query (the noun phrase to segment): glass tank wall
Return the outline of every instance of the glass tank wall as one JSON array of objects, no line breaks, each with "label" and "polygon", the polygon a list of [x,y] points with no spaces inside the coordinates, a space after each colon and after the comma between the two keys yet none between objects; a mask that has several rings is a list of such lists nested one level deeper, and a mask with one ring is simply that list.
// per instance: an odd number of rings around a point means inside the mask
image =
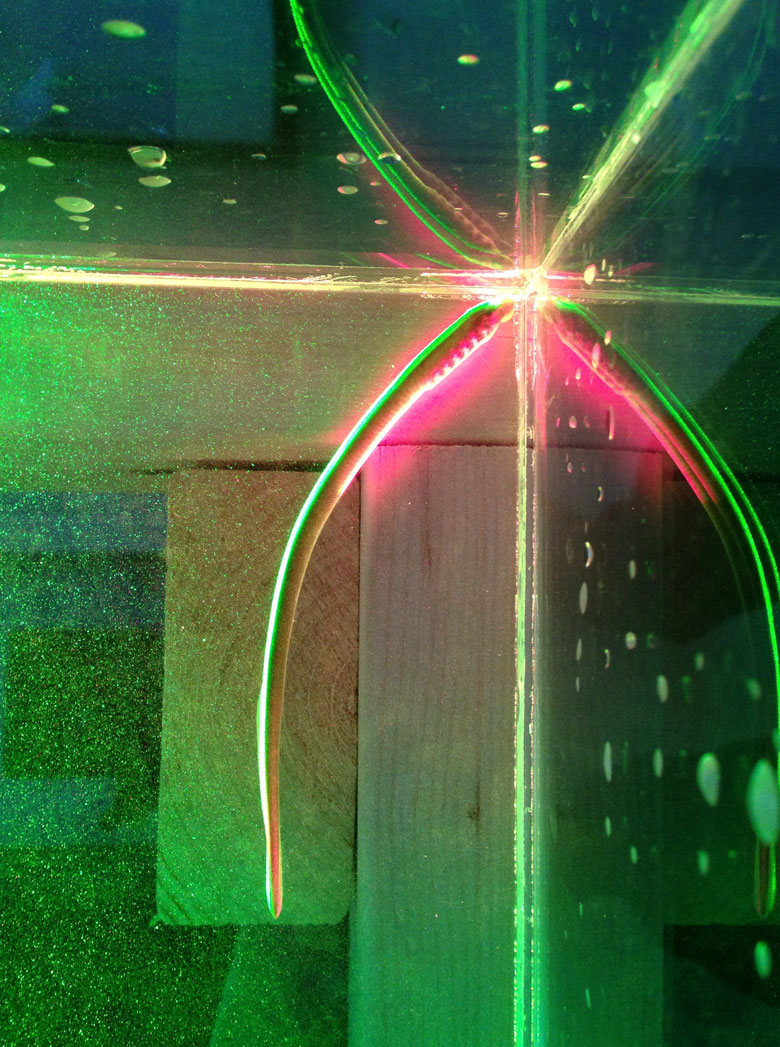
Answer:
[{"label": "glass tank wall", "polygon": [[[517,462],[476,527],[484,552],[513,537],[503,573],[517,608],[495,616],[511,635],[500,656],[515,665],[500,741],[513,753],[509,779],[468,807],[473,828],[495,800],[503,814],[479,845],[497,858],[496,912],[478,896],[486,953],[459,959],[481,1002],[463,1022],[445,974],[429,981],[399,949],[382,1044],[412,1043],[428,1012],[445,1016],[421,1043],[551,1046],[776,1044],[780,961],[775,851],[780,825],[778,702],[780,333],[778,14],[776,0],[565,0],[269,0],[255,3],[18,1],[0,14],[0,435],[0,802],[0,1039],[11,1047],[66,1044],[375,1044],[363,958],[372,898],[350,903],[351,871],[370,812],[360,785],[370,719],[355,718],[359,604],[375,584],[367,558],[384,502],[397,535],[412,527],[373,474],[339,506],[321,569],[328,582],[304,618],[298,689],[331,672],[350,696],[340,789],[346,796],[341,911],[275,922],[266,907],[264,847],[256,762],[255,709],[269,601],[252,600],[255,583],[270,592],[279,555],[250,546],[270,566],[259,582],[223,537],[228,525],[257,541],[290,528],[311,484],[385,388],[399,398],[419,380],[420,399],[366,448],[369,466],[395,447],[444,449],[452,476],[497,477],[502,452]],[[212,685],[188,663],[190,690],[171,684],[183,661],[176,630],[184,619],[212,655],[219,687],[246,695],[238,720],[210,718],[194,697]],[[481,347],[454,331],[452,351],[424,381],[409,362],[470,308],[484,303],[494,323]],[[398,817],[432,825],[430,851],[442,847],[421,758],[402,777],[420,805]],[[232,634],[204,578],[227,578],[245,601]],[[467,677],[476,660],[459,648],[434,655],[435,674]],[[412,664],[436,620],[437,596],[402,656]],[[433,755],[463,763],[446,717]],[[302,648],[346,650],[329,670]],[[438,562],[431,530],[424,530],[424,564]],[[208,876],[191,843],[209,838]],[[187,790],[182,767],[201,775],[202,793]],[[392,807],[397,785],[388,780],[376,807]],[[468,893],[448,918],[467,924]],[[269,509],[255,514],[256,482]],[[457,564],[457,541],[438,558]]]}]

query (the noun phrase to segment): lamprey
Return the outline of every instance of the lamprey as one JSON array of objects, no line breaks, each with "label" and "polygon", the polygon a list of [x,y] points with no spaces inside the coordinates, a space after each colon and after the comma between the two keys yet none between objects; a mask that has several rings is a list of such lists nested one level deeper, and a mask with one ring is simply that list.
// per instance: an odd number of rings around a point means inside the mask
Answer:
[{"label": "lamprey", "polygon": [[[775,610],[780,603],[780,574],[765,528],[741,484],[712,442],[684,406],[633,350],[616,342],[588,310],[567,300],[547,300],[543,307],[543,316],[551,323],[560,339],[612,390],[620,395],[647,424],[680,470],[713,522],[732,565],[737,583],[744,600],[749,590],[759,607],[763,607],[767,638],[772,656],[776,702],[780,703],[780,661]],[[754,902],[760,915],[767,915],[774,905],[776,889],[775,840],[756,838]]]},{"label": "lamprey", "polygon": [[332,511],[376,446],[413,404],[494,335],[500,325],[512,315],[514,306],[510,300],[484,302],[470,309],[419,352],[396,377],[359,420],[331,458],[306,499],[289,536],[278,572],[271,604],[257,713],[258,764],[266,846],[266,889],[269,908],[276,919],[281,913],[283,894],[279,794],[279,755],[287,660],[299,593],[315,542]]}]

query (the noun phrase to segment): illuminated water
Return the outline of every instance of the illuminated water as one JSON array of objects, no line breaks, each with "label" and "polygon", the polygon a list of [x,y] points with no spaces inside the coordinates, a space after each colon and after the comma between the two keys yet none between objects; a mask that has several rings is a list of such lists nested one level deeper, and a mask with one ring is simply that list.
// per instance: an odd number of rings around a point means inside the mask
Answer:
[{"label": "illuminated water", "polygon": [[[194,0],[96,13],[86,0],[61,8],[25,0],[4,14],[0,83],[0,315],[4,332],[0,378],[0,599],[3,607],[0,664],[0,1041],[12,1047],[71,1044],[473,1045],[547,1047],[776,1045],[779,997],[774,848],[780,827],[777,622],[780,443],[777,7],[773,0],[622,4],[609,0],[453,5],[330,0],[217,7]],[[329,889],[313,901],[294,879],[306,862],[289,814],[291,879],[280,926],[268,915],[253,713],[268,607],[253,595],[272,582],[271,538],[291,525],[313,479],[357,419],[420,347],[484,297],[513,297],[518,317],[393,429],[358,502],[346,500],[323,553],[325,584],[298,623],[291,691],[347,694],[343,709],[310,730],[336,739],[337,770],[310,763],[317,788],[343,816],[333,838],[317,828],[311,866]],[[359,600],[361,681],[379,660],[370,633],[397,592],[356,556],[399,533],[421,556],[419,589],[467,542],[472,511],[485,571],[515,572],[512,550],[496,567],[491,554],[516,524],[510,484],[470,511],[467,490],[444,521],[426,515],[448,483],[386,463],[439,451],[480,482],[520,445],[518,624],[507,611],[493,670],[488,637],[437,643],[437,592],[420,620],[398,616],[401,651],[386,662],[399,694],[419,665],[432,690],[409,697],[428,712],[403,735],[403,715],[365,704],[355,740]],[[476,669],[492,682],[516,659],[519,695],[491,683],[449,714],[448,695]],[[471,591],[489,591],[457,561],[453,618],[468,623]],[[397,746],[395,772],[368,774]],[[453,523],[451,547],[429,537]],[[483,506],[504,505],[499,523]]]}]

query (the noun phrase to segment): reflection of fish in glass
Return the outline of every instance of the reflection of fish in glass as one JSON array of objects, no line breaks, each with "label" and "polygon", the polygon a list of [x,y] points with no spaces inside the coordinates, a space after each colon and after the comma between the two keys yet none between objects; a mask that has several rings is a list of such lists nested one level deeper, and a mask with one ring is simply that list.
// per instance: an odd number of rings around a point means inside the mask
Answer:
[{"label": "reflection of fish in glass", "polygon": [[27,131],[50,113],[53,100],[51,89],[54,78],[54,69],[51,57],[44,57],[33,75],[18,88],[7,84],[5,97],[0,100],[0,118],[12,131],[19,132]]}]

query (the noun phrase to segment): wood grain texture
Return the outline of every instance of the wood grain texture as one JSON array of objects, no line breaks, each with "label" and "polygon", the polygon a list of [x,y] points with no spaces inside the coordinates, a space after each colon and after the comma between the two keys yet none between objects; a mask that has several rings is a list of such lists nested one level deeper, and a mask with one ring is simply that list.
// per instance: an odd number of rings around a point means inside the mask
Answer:
[{"label": "wood grain texture", "polygon": [[[275,575],[290,528],[315,478],[312,473],[201,471],[176,475],[170,484],[162,754],[158,840],[157,905],[160,918],[173,924],[252,924],[270,921],[265,898],[265,853],[258,783],[255,725],[264,638]],[[346,915],[353,887],[356,751],[358,492],[355,484],[334,512],[313,555],[301,595],[289,663],[280,770],[286,892],[282,923],[335,923]]]},{"label": "wood grain texture", "polygon": [[512,1043],[514,940],[514,727],[516,692],[516,631],[515,626],[517,449],[506,447],[420,447],[380,447],[363,471],[361,522],[360,699],[357,899],[353,910],[350,964],[350,1046],[493,1046]]},{"label": "wood grain texture", "polygon": [[[395,376],[397,368],[464,311],[464,301],[375,292],[376,284],[339,294],[285,289],[253,289],[247,281],[225,288],[6,284],[2,287],[5,315],[13,320],[1,358],[14,386],[0,418],[4,454],[0,460],[0,487],[15,490],[119,491],[164,489],[154,470],[172,473],[210,465],[271,462],[327,461],[351,426]],[[516,438],[516,395],[504,378],[515,360],[510,324],[448,383],[448,398],[455,392],[458,411],[426,412],[426,439],[450,442],[514,442]],[[393,438],[420,441],[409,418]],[[477,395],[457,394],[459,383]],[[325,278],[306,271],[313,282]],[[299,271],[287,266],[288,279]]]}]

